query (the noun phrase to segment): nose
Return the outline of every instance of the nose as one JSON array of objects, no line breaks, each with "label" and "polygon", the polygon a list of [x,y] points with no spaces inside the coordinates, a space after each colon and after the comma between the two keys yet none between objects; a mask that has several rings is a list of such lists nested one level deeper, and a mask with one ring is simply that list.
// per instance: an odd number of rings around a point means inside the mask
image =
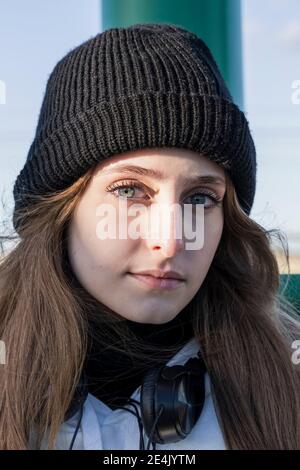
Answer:
[{"label": "nose", "polygon": [[184,249],[184,241],[182,237],[182,219],[180,214],[176,211],[170,211],[168,210],[162,215],[151,219],[151,229],[149,234],[146,239],[146,242],[150,250],[160,250],[164,257],[171,258]]},{"label": "nose", "polygon": [[178,252],[182,251],[183,247],[183,240],[179,239],[170,239],[168,240],[160,240],[157,242],[152,243],[151,249],[154,250],[160,250],[164,257],[167,258],[173,258]]}]

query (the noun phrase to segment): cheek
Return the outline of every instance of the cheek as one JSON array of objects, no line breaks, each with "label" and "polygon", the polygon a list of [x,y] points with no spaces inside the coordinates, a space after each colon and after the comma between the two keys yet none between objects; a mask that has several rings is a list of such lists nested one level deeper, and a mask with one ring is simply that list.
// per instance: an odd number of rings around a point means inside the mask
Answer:
[{"label": "cheek", "polygon": [[68,248],[70,261],[74,271],[82,282],[91,278],[98,281],[104,276],[108,277],[116,273],[121,272],[124,264],[136,247],[136,240],[128,239],[110,239],[112,238],[101,239],[97,228],[100,218],[96,216],[96,208],[92,209],[83,205],[78,207],[69,229]]},{"label": "cheek", "polygon": [[210,217],[208,217],[204,226],[204,250],[206,250],[210,253],[214,253],[216,250],[221,238],[224,224],[223,217],[223,213],[221,210],[216,212]]},{"label": "cheek", "polygon": [[222,235],[223,225],[223,217],[222,213],[218,213],[213,217],[206,217],[205,221],[204,230],[204,241],[202,249],[197,251],[194,255],[191,256],[191,259],[194,266],[195,277],[203,280],[206,275],[213,260],[216,251],[220,241]]}]

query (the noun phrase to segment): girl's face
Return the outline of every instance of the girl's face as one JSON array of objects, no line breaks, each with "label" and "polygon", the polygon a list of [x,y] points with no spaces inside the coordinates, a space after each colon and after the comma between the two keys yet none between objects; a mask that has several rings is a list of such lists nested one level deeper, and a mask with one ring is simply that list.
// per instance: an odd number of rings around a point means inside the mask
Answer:
[{"label": "girl's face", "polygon": [[[141,323],[162,324],[173,320],[192,299],[202,284],[211,264],[222,234],[223,224],[223,207],[222,200],[226,190],[224,169],[200,154],[190,150],[177,148],[159,148],[138,150],[116,155],[98,164],[91,180],[74,213],[69,227],[68,252],[72,268],[81,285],[95,298],[124,318]],[[174,211],[174,206],[183,208],[185,203],[194,208],[191,214],[195,217],[197,205],[202,204],[202,216],[201,220],[204,238],[202,248],[193,249],[188,248],[186,242],[192,243],[191,235],[187,240],[184,229],[178,232],[179,212]],[[184,280],[169,282],[169,287],[159,287],[151,276],[136,277],[132,274],[153,269],[163,271],[177,271]],[[138,229],[147,236],[130,236],[128,229],[125,236],[120,236],[120,227],[129,227],[133,220],[141,222]],[[155,208],[169,209],[168,214],[173,212],[174,218],[156,214],[150,220],[150,213]],[[194,177],[202,177],[209,175],[219,178],[216,182],[209,183],[196,181]],[[159,223],[159,233],[144,230],[148,225],[152,221]],[[105,230],[99,222],[106,217],[112,229],[114,220],[116,232],[110,232],[107,224]],[[142,205],[144,210],[130,215],[130,208],[135,205]],[[115,216],[108,219],[108,212],[101,212],[104,203]],[[119,215],[127,202],[126,218],[119,221]],[[111,235],[100,238],[100,227]],[[130,169],[120,169],[125,165],[135,167]],[[145,283],[147,279],[154,282]],[[215,196],[220,202],[214,201]],[[182,209],[182,222],[184,213]]]}]

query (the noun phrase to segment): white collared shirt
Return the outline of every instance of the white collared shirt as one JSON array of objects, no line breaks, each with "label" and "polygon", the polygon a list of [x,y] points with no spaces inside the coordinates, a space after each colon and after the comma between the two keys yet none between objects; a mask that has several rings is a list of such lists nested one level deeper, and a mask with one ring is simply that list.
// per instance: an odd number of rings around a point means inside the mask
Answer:
[{"label": "white collared shirt", "polygon": [[[139,450],[140,433],[137,418],[131,413],[122,409],[112,409],[93,395],[89,393],[83,406],[83,413],[81,423],[73,446],[73,450]],[[205,373],[205,402],[200,416],[190,433],[183,439],[175,443],[161,444],[156,444],[156,450],[226,450],[224,439],[216,415],[210,387],[209,375]],[[80,410],[76,414],[62,424],[56,441],[55,450],[69,449],[80,415]],[[183,365],[190,357],[196,357],[199,350],[199,343],[193,338],[167,362],[168,367],[177,364]],[[141,386],[139,386],[130,397],[140,402],[140,392]],[[145,447],[149,441],[143,430]],[[129,409],[134,410],[131,405]]]}]

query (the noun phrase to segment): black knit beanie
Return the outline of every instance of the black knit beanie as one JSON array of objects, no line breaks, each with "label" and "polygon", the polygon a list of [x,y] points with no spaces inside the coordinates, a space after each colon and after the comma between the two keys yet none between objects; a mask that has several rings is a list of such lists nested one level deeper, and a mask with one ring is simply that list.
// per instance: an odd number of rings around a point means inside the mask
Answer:
[{"label": "black knit beanie", "polygon": [[91,167],[107,157],[124,152],[149,147],[181,147],[199,152],[226,169],[233,181],[241,206],[248,216],[253,203],[256,184],[256,157],[255,148],[245,115],[234,103],[210,50],[198,36],[174,24],[158,23],[145,23],[123,28],[112,28],[98,34],[72,50],[58,62],[48,79],[34,139],[30,147],[25,165],[17,177],[13,191],[15,202],[13,222],[16,231],[18,226],[16,211],[32,203],[31,196],[37,194],[46,195],[52,191],[64,189],[73,183]]}]

